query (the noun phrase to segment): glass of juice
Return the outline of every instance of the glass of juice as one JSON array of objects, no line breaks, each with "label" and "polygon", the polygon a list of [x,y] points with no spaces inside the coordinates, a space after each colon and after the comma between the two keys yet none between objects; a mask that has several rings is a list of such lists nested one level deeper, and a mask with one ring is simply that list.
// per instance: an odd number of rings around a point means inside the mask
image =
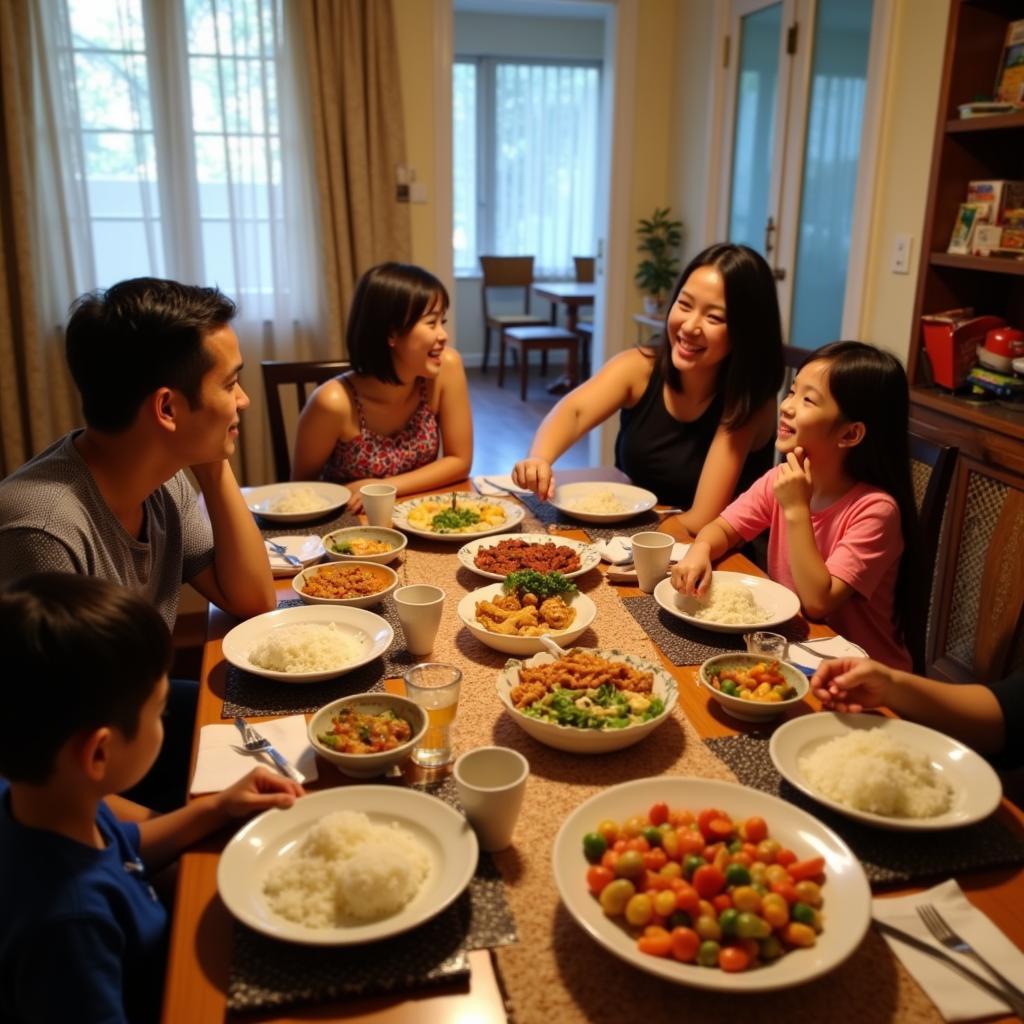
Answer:
[{"label": "glass of juice", "polygon": [[450,736],[450,726],[456,715],[462,674],[460,669],[452,665],[434,662],[425,662],[414,665],[403,674],[408,698],[424,708],[428,717],[428,728],[420,743],[413,751],[412,758],[419,765],[425,767],[439,767],[454,761]]}]

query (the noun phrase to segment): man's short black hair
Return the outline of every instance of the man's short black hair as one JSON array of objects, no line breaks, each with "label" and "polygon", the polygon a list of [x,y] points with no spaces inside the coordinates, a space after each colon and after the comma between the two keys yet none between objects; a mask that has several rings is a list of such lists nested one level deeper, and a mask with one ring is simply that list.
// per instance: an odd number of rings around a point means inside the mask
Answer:
[{"label": "man's short black hair", "polygon": [[72,306],[65,339],[67,361],[81,397],[86,424],[100,431],[116,433],[129,428],[145,398],[162,386],[180,390],[193,409],[199,405],[201,379],[213,363],[202,342],[206,335],[228,324],[236,314],[236,305],[216,288],[194,286],[153,278],[135,278],[80,297]]},{"label": "man's short black hair", "polygon": [[137,732],[141,709],[169,667],[172,650],[168,629],[154,607],[132,592],[104,579],[68,574],[46,573],[26,576],[0,589],[0,646],[5,664],[4,702],[0,717],[0,774],[14,782],[42,784],[51,776],[58,750],[75,734],[106,726],[114,726],[130,741]]}]

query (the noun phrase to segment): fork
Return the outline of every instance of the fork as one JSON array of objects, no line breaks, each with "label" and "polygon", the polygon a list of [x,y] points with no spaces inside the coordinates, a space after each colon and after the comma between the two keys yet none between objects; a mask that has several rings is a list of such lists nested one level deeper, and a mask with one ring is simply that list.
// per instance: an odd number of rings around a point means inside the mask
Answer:
[{"label": "fork", "polygon": [[917,913],[933,937],[946,948],[968,956],[997,980],[1004,998],[1019,1015],[1024,1009],[1024,993],[1006,978],[967,942],[951,928],[934,905],[925,903],[916,907]]},{"label": "fork", "polygon": [[236,726],[243,736],[243,746],[245,751],[252,754],[265,753],[271,758],[277,767],[287,778],[300,783],[304,781],[290,764],[276,749],[269,740],[262,736],[240,716],[236,716],[234,721]]},{"label": "fork", "polygon": [[482,477],[483,482],[489,486],[512,496],[518,498],[523,496],[523,492],[514,490],[510,488],[497,483],[494,481],[486,477]]},{"label": "fork", "polygon": [[296,567],[302,567],[302,562],[298,557],[288,553],[285,547],[267,538],[266,543],[268,547],[283,558],[286,563]]}]

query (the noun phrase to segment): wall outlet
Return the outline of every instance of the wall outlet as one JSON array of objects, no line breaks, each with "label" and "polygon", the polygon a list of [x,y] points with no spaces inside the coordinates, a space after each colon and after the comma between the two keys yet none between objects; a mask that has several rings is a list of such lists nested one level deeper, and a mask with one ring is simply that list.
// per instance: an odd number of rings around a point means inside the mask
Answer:
[{"label": "wall outlet", "polygon": [[900,234],[894,237],[891,259],[891,272],[897,274],[908,274],[910,267],[910,258],[912,242],[912,236]]},{"label": "wall outlet", "polygon": [[428,199],[427,187],[425,183],[419,182],[414,180],[410,183],[409,190],[409,198],[412,203],[426,203]]}]

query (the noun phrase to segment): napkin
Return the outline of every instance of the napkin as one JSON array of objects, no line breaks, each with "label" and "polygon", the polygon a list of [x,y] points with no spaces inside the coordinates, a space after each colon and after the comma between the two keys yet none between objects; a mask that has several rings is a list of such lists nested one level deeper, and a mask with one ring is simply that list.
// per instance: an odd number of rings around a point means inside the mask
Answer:
[{"label": "napkin", "polygon": [[841,635],[825,639],[813,639],[800,641],[811,650],[806,650],[793,643],[789,644],[786,659],[799,666],[814,669],[822,662],[823,658],[815,656],[814,651],[834,657],[867,657],[867,652],[862,648],[841,636]]},{"label": "napkin", "polygon": [[[472,484],[480,494],[490,496],[501,496],[507,492],[497,488],[487,483],[483,475],[472,477]],[[518,494],[531,494],[529,490],[518,487],[513,481],[511,475],[503,475],[487,474],[487,479],[492,481]]]},{"label": "napkin", "polygon": [[[211,724],[202,727],[196,765],[191,787],[191,794],[218,792],[241,779],[255,767],[262,765],[278,771],[266,754],[248,754],[234,749],[241,745],[241,734],[234,724]],[[306,781],[315,780],[318,775],[315,752],[309,743],[305,715],[294,715],[287,717],[259,723],[255,726],[260,734],[270,741]]]},{"label": "napkin", "polygon": [[[607,540],[598,540],[594,545],[600,554],[602,559],[614,565],[631,562],[633,558],[632,553],[631,538],[624,536],[614,536]],[[691,545],[677,541],[673,546],[670,556],[670,562],[674,563],[682,559]]]},{"label": "napkin", "polygon": [[[931,936],[914,908],[921,903],[932,903],[954,931],[958,933],[1008,979],[1024,979],[1024,955],[987,916],[968,902],[956,881],[951,879],[927,891],[899,898],[877,898],[872,901],[873,916],[909,933],[957,959],[964,965],[990,982],[995,981],[970,958],[945,949]],[[894,938],[883,936],[893,951],[936,1006],[947,1022],[964,1021],[1007,1014],[1010,1008],[935,959]]]}]

